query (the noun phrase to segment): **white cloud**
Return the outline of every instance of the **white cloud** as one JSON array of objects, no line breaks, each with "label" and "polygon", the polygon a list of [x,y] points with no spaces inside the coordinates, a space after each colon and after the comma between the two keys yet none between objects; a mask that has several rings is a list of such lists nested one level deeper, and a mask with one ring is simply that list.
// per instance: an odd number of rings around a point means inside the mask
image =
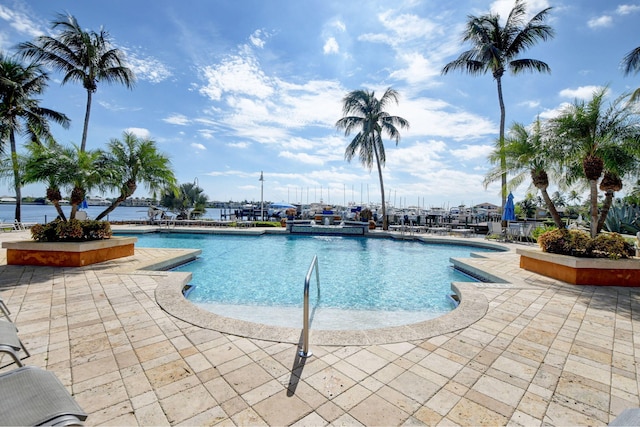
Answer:
[{"label": "white cloud", "polygon": [[196,149],[197,150],[205,151],[207,150],[206,148],[203,144],[197,143],[191,143],[190,145],[191,147]]},{"label": "white cloud", "polygon": [[237,142],[235,143],[231,143],[225,144],[229,147],[240,149],[245,149],[249,148],[250,144],[247,142]]},{"label": "white cloud", "polygon": [[161,120],[167,123],[176,125],[185,126],[189,124],[190,124],[190,120],[184,115],[180,114],[174,114],[170,116],[163,119]]},{"label": "white cloud", "polygon": [[528,101],[524,101],[517,104],[520,106],[523,106],[534,109],[539,107],[540,105],[540,101],[534,100],[526,100]]},{"label": "white cloud", "polygon": [[597,91],[603,88],[600,86],[590,85],[588,86],[583,86],[573,89],[564,89],[560,91],[559,95],[564,98],[575,99],[580,99],[584,100],[592,98],[593,94]]},{"label": "white cloud", "polygon": [[231,55],[217,65],[204,67],[201,71],[206,82],[200,89],[200,93],[207,96],[212,100],[217,101],[221,99],[223,93],[228,93],[252,96],[257,98],[264,99],[272,95],[274,91],[274,81],[268,78],[260,68],[258,61],[250,54],[243,55]]},{"label": "white cloud", "polygon": [[140,138],[146,139],[150,138],[151,133],[148,129],[140,128],[126,128],[125,131],[133,134]]},{"label": "white cloud", "polygon": [[131,49],[123,48],[122,49],[126,56],[126,64],[134,73],[138,80],[148,81],[152,83],[159,83],[167,79],[173,75],[167,66],[157,59],[147,56],[145,57],[131,51]]},{"label": "white cloud", "polygon": [[114,111],[118,112],[121,111],[130,110],[130,108],[117,105],[114,104],[101,99],[97,101],[98,105],[99,105],[106,109],[110,111]]},{"label": "white cloud", "polygon": [[34,21],[25,13],[16,10],[12,10],[3,5],[0,5],[0,19],[7,21],[8,25],[9,25],[20,34],[24,34],[31,38],[40,36],[44,34],[39,25]]},{"label": "white cloud", "polygon": [[552,109],[547,109],[543,111],[539,114],[540,119],[545,120],[551,119],[556,117],[559,116],[562,111],[566,108],[571,105],[570,103],[566,102],[560,104],[556,107]]},{"label": "white cloud", "polygon": [[289,151],[283,151],[279,153],[279,157],[281,157],[297,161],[298,162],[306,164],[323,165],[324,161],[318,156],[307,153],[293,153]]},{"label": "white cloud", "polygon": [[438,25],[432,21],[412,14],[401,14],[393,17],[394,11],[388,10],[378,15],[378,19],[384,29],[389,31],[386,33],[367,33],[360,36],[358,40],[365,41],[383,43],[393,46],[401,45],[413,40],[420,39],[428,39],[443,34],[443,29]]},{"label": "white cloud", "polygon": [[640,5],[619,5],[616,9],[616,13],[620,15],[625,15],[633,13],[640,11]]},{"label": "white cloud", "polygon": [[[506,21],[506,20],[514,6],[514,0],[495,0],[490,6],[490,11],[499,15],[501,21]],[[527,0],[526,7],[527,15],[526,19],[530,19],[534,15],[547,8],[550,7],[549,0]]]},{"label": "white cloud", "polygon": [[497,125],[483,117],[460,109],[456,109],[444,101],[427,98],[400,100],[400,106],[387,109],[391,114],[400,116],[410,121],[410,129],[403,133],[413,136],[447,137],[459,140],[477,139],[485,135],[497,134],[498,130]]},{"label": "white cloud", "polygon": [[268,34],[261,30],[256,30],[249,38],[252,45],[257,47],[259,48],[263,48],[266,42],[265,38],[267,38],[263,36],[268,36]]},{"label": "white cloud", "polygon": [[331,23],[332,26],[342,32],[345,32],[346,30],[346,26],[344,22],[340,20],[336,20]]},{"label": "white cloud", "polygon": [[323,52],[325,55],[330,54],[335,54],[339,53],[339,47],[338,43],[334,37],[329,37],[331,38],[327,39],[323,47]]},{"label": "white cloud", "polygon": [[452,154],[457,158],[463,160],[470,160],[475,159],[486,158],[493,149],[492,145],[464,145],[463,148],[450,150],[451,155]]},{"label": "white cloud", "polygon": [[390,75],[390,77],[405,80],[410,84],[422,83],[431,79],[432,77],[441,75],[439,66],[434,64],[427,58],[417,52],[411,52],[409,53],[399,54],[398,59],[406,65],[406,68],[394,71]]},{"label": "white cloud", "polygon": [[608,27],[612,25],[613,21],[612,17],[607,15],[603,15],[603,16],[598,17],[588,20],[587,25],[591,28],[599,28]]}]

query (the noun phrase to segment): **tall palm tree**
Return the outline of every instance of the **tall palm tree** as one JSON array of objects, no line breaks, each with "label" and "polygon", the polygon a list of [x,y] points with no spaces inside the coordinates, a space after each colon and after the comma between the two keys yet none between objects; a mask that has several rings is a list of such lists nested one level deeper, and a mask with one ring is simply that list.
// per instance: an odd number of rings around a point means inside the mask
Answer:
[{"label": "tall palm tree", "polygon": [[[640,47],[636,47],[636,48],[629,52],[623,59],[622,63],[624,75],[628,75],[632,73],[637,73],[640,69]],[[640,99],[640,87],[632,93],[630,100],[632,102]]]},{"label": "tall palm tree", "polygon": [[[552,137],[565,154],[561,157],[567,170],[566,180],[569,185],[581,179],[585,179],[589,182],[590,198],[591,236],[595,237],[604,223],[615,192],[622,188],[621,178],[634,169],[640,154],[637,147],[640,142],[640,119],[631,106],[623,104],[624,95],[615,100],[611,105],[605,107],[605,97],[609,88],[604,87],[597,90],[589,102],[577,100],[563,109],[559,115],[548,122]],[[605,176],[600,184],[600,188],[605,192],[605,199],[599,220],[598,201],[598,183],[604,172]]]},{"label": "tall palm tree", "polygon": [[81,82],[87,93],[87,99],[82,138],[80,147],[81,151],[85,151],[93,93],[97,92],[98,82],[115,83],[122,84],[131,89],[135,82],[135,75],[129,68],[124,65],[124,54],[118,49],[113,47],[108,32],[101,28],[99,32],[83,30],[73,15],[58,14],[51,26],[53,30],[61,30],[57,36],[53,37],[44,35],[38,37],[32,42],[25,42],[18,45],[19,53],[25,58],[31,58],[64,73],[62,84],[69,82]]},{"label": "tall palm tree", "polygon": [[381,192],[383,223],[383,229],[388,231],[388,219],[386,213],[385,195],[382,172],[382,168],[386,161],[384,145],[382,137],[383,133],[395,141],[397,146],[400,139],[398,127],[408,129],[410,123],[400,116],[393,116],[384,110],[390,101],[398,104],[398,92],[391,88],[387,88],[382,97],[378,101],[374,91],[356,90],[348,93],[343,99],[343,117],[336,122],[336,128],[344,130],[345,136],[357,131],[357,133],[345,150],[345,159],[350,162],[357,153],[362,164],[370,170],[373,166],[374,160],[377,166]]},{"label": "tall palm tree", "polygon": [[[470,49],[461,53],[459,57],[445,65],[442,71],[443,75],[455,70],[465,71],[472,75],[491,73],[497,84],[498,98],[500,109],[500,124],[499,135],[500,147],[504,145],[506,115],[502,89],[502,78],[507,68],[515,75],[525,71],[550,72],[550,68],[545,62],[534,59],[520,59],[519,56],[528,48],[534,45],[540,40],[546,41],[554,35],[553,29],[544,23],[552,7],[545,9],[533,16],[530,20],[526,22],[526,0],[517,0],[503,27],[500,23],[500,16],[496,14],[490,14],[478,16],[469,15],[462,37],[464,42],[468,42],[472,45]],[[501,197],[503,210],[506,202],[507,188],[507,176],[505,160],[501,159],[501,166],[503,170],[501,181]]]},{"label": "tall palm tree", "polygon": [[106,188],[120,192],[118,197],[102,212],[97,216],[96,220],[102,219],[136,191],[138,183],[143,183],[148,190],[154,192],[169,188],[174,192],[176,188],[176,180],[168,157],[158,152],[155,141],[145,138],[140,138],[129,132],[123,132],[123,140],[113,139],[108,143],[108,149],[103,155],[100,161],[105,171],[103,184]]},{"label": "tall palm tree", "polygon": [[10,145],[13,174],[13,183],[16,197],[15,220],[21,222],[21,194],[22,182],[20,174],[20,166],[18,158],[16,135],[27,135],[32,139],[38,139],[37,132],[41,135],[50,135],[49,121],[56,122],[65,128],[69,128],[70,120],[66,115],[51,109],[41,107],[36,96],[42,94],[47,86],[48,76],[39,64],[33,63],[25,65],[18,61],[0,53],[0,148],[9,140]]},{"label": "tall palm tree", "polygon": [[514,175],[508,184],[509,191],[517,187],[525,180],[528,173],[534,187],[539,190],[546,206],[558,228],[564,228],[564,224],[556,208],[554,201],[548,194],[549,180],[548,171],[552,171],[553,175],[558,175],[556,158],[556,154],[551,146],[547,144],[543,135],[541,122],[538,118],[532,125],[530,129],[519,123],[513,124],[502,145],[498,139],[496,143],[496,147],[489,157],[490,162],[497,165],[486,174],[484,182],[485,186],[500,179],[505,171]]}]

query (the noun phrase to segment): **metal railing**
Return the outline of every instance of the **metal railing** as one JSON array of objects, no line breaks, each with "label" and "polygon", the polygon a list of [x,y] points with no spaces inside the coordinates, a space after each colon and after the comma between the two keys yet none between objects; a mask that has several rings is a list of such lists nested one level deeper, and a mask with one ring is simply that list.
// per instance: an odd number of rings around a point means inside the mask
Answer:
[{"label": "metal railing", "polygon": [[300,357],[309,357],[313,354],[309,349],[309,287],[312,273],[315,269],[318,297],[320,296],[320,286],[317,256],[315,254],[305,278],[304,289],[303,325],[302,348],[298,353]]}]

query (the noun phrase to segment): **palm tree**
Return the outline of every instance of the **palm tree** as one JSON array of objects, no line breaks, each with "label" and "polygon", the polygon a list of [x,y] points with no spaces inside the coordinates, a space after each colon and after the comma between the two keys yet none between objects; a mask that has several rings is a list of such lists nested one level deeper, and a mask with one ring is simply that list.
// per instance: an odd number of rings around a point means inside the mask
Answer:
[{"label": "palm tree", "polygon": [[525,196],[525,199],[517,203],[517,206],[519,206],[522,213],[526,218],[534,218],[536,214],[537,210],[536,202],[533,194],[529,193]]},{"label": "palm tree", "polygon": [[69,82],[81,82],[87,93],[87,101],[80,149],[85,152],[93,92],[97,92],[98,82],[115,83],[122,84],[131,89],[135,82],[135,74],[124,65],[124,54],[118,49],[113,47],[108,33],[102,28],[97,32],[83,30],[73,15],[58,14],[51,26],[53,30],[62,29],[56,37],[46,36],[39,36],[32,42],[25,42],[18,45],[19,53],[25,58],[32,58],[37,61],[50,66],[64,74],[62,84]]},{"label": "palm tree", "polygon": [[177,213],[177,219],[191,219],[202,215],[206,212],[205,208],[207,201],[207,197],[203,193],[203,189],[198,186],[194,183],[185,183],[181,185],[176,193],[173,188],[167,188],[160,202],[161,206],[167,207],[173,212]]},{"label": "palm tree", "polygon": [[564,195],[559,191],[555,191],[552,195],[552,200],[555,206],[561,207],[565,207],[566,205],[566,200]]},{"label": "palm tree", "polygon": [[71,213],[69,219],[74,219],[79,206],[85,198],[86,192],[96,188],[104,189],[103,181],[107,171],[99,161],[102,154],[99,150],[81,151],[78,146],[65,147],[56,143],[53,139],[49,138],[44,144],[33,142],[28,146],[30,153],[26,161],[24,182],[28,183],[43,182],[48,183],[47,192],[47,197],[55,206],[59,216],[63,221],[67,219],[60,206],[60,201],[62,200],[61,189],[67,189],[70,194]]},{"label": "palm tree", "polygon": [[[595,237],[601,229],[613,199],[614,193],[622,188],[622,178],[634,168],[639,155],[637,147],[640,142],[640,119],[630,104],[623,105],[622,101],[625,95],[618,98],[606,109],[603,101],[609,88],[604,87],[596,91],[589,102],[576,101],[562,110],[560,115],[550,120],[549,124],[554,143],[563,150],[564,155],[558,157],[563,159],[567,172],[566,181],[570,185],[581,179],[585,179],[589,182],[590,198],[591,237]],[[604,172],[605,176],[600,184],[600,188],[605,192],[605,199],[599,220],[598,203],[598,183]]]},{"label": "palm tree", "polygon": [[49,120],[58,123],[65,128],[69,127],[70,121],[68,117],[62,113],[40,106],[39,101],[35,96],[42,94],[47,85],[48,77],[39,64],[33,63],[25,65],[0,53],[0,136],[1,148],[8,140],[10,144],[13,174],[13,183],[16,197],[15,220],[21,222],[21,194],[22,182],[20,174],[20,166],[18,157],[16,135],[27,135],[32,139],[37,139],[41,135],[45,136],[49,135]]},{"label": "palm tree", "polygon": [[568,201],[573,203],[576,204],[580,204],[580,203],[582,199],[581,192],[580,194],[577,190],[573,189],[574,190],[570,190],[569,194],[567,197]]},{"label": "palm tree", "polygon": [[176,191],[176,181],[168,157],[158,152],[155,141],[145,138],[140,138],[129,132],[124,132],[122,141],[114,138],[108,143],[108,151],[103,154],[100,160],[105,171],[103,184],[106,188],[118,191],[119,195],[106,209],[97,216],[95,220],[100,220],[111,212],[126,199],[135,193],[138,183],[143,183],[147,189],[153,192],[162,190],[166,188]]},{"label": "palm tree", "polygon": [[[630,74],[633,72],[634,74],[640,71],[640,47],[637,47],[631,51],[624,57],[622,62],[623,70],[625,76]],[[640,99],[640,87],[631,94],[630,101],[632,102]]]},{"label": "palm tree", "polygon": [[[522,59],[518,58],[526,49],[534,45],[540,40],[546,41],[554,35],[553,29],[544,23],[552,7],[545,9],[535,15],[527,22],[525,21],[526,11],[526,2],[522,0],[517,0],[506,21],[503,28],[500,24],[500,16],[496,14],[490,14],[478,16],[469,15],[462,37],[464,42],[470,42],[472,47],[444,66],[441,74],[446,74],[455,70],[465,71],[472,75],[479,75],[491,72],[497,84],[498,98],[500,109],[500,125],[499,134],[500,148],[504,145],[506,115],[502,89],[502,78],[507,67],[514,75],[525,71],[550,72],[550,67],[544,62],[534,59]],[[507,176],[505,160],[502,158],[501,197],[503,210],[506,202],[507,188]]]},{"label": "palm tree", "polygon": [[374,91],[356,90],[348,93],[343,99],[343,117],[336,122],[336,128],[344,129],[345,137],[357,130],[357,133],[345,150],[345,159],[350,162],[357,153],[362,164],[371,170],[375,161],[378,171],[381,193],[383,224],[383,230],[388,230],[388,219],[386,213],[385,195],[382,172],[382,167],[386,163],[386,158],[382,134],[386,134],[398,144],[400,139],[398,127],[408,129],[410,123],[400,116],[392,116],[383,109],[392,101],[398,104],[398,92],[388,87],[382,96],[378,101]]},{"label": "palm tree", "polygon": [[558,228],[564,228],[564,224],[555,206],[554,202],[548,193],[549,180],[548,171],[552,170],[554,175],[558,175],[556,160],[556,154],[543,137],[540,120],[538,119],[532,125],[530,129],[519,123],[514,123],[510,129],[507,137],[502,144],[500,140],[496,140],[496,147],[489,157],[490,162],[497,165],[486,174],[484,182],[485,186],[500,179],[506,171],[514,174],[508,185],[509,191],[517,187],[525,180],[528,174],[532,181],[533,186],[540,191],[545,204]]}]

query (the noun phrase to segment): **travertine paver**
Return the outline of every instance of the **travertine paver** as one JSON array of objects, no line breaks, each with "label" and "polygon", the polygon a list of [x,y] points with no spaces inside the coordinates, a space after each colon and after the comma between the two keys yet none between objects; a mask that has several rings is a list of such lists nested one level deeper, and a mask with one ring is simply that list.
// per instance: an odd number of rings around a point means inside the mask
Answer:
[{"label": "travertine paver", "polygon": [[[169,280],[183,280],[177,273],[138,271],[142,267],[165,262],[176,255],[176,251],[137,249],[134,257],[83,268],[61,268],[6,266],[6,252],[0,249],[0,296],[8,305],[19,328],[20,336],[33,355],[24,362],[53,371],[89,414],[88,425],[508,425],[605,425],[626,408],[640,406],[638,373],[640,289],[634,288],[571,286],[518,269],[518,257],[513,251],[466,260],[473,268],[484,269],[510,283],[474,285],[487,304],[486,313],[467,326],[423,338],[368,345],[312,345],[314,356],[302,360],[297,354],[297,344],[236,336],[188,323],[159,308],[155,291]],[[1,233],[0,240],[25,238],[25,233]],[[13,369],[7,356],[1,356],[1,371]]]}]

